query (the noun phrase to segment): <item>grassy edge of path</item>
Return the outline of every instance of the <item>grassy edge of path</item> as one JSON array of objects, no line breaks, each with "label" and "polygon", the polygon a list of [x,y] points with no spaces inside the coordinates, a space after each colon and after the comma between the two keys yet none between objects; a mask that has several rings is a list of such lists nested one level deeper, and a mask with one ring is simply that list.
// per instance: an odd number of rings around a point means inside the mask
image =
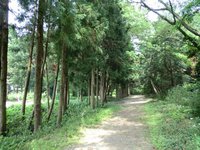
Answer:
[{"label": "grassy edge of path", "polygon": [[109,118],[112,117],[113,113],[118,111],[122,109],[121,108],[120,106],[114,103],[110,103],[105,106],[106,107],[100,108],[98,108],[95,110],[88,108],[82,111],[82,113],[80,110],[80,115],[75,116],[71,118],[67,118],[64,122],[62,127],[58,129],[56,129],[51,133],[28,142],[22,147],[19,149],[28,149],[33,150],[35,149],[40,150],[38,149],[58,150],[63,149],[73,144],[78,143],[79,140],[81,136],[81,129],[82,129],[86,127],[91,127],[95,125],[99,124],[104,120]]},{"label": "grassy edge of path", "polygon": [[200,148],[200,129],[199,118],[191,118],[191,114],[190,114],[188,109],[182,106],[172,103],[165,101],[154,101],[144,105],[145,115],[145,117],[143,118],[149,129],[150,135],[150,139],[152,143],[157,150],[181,150],[185,149],[190,150],[195,150],[193,149],[199,150]]}]

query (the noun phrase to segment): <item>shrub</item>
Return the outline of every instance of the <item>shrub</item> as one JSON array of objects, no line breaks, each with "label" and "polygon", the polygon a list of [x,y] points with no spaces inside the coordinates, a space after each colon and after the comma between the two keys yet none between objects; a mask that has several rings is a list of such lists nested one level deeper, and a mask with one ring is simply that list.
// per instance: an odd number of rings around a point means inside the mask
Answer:
[{"label": "shrub", "polygon": [[199,83],[195,83],[197,84],[185,84],[182,86],[178,86],[169,91],[165,100],[169,101],[178,105],[189,107],[193,113],[193,114],[198,115],[200,115],[200,95],[199,90],[200,88]]}]

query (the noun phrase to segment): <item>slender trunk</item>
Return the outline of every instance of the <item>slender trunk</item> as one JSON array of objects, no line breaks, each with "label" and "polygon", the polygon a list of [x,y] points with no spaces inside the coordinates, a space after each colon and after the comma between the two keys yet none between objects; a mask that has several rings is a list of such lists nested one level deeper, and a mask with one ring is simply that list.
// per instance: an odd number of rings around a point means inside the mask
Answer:
[{"label": "slender trunk", "polygon": [[151,84],[156,95],[160,94],[159,93],[159,92],[152,80],[150,80]]},{"label": "slender trunk", "polygon": [[99,102],[99,77],[98,73],[99,73],[97,69],[96,82],[96,103],[98,108]]},{"label": "slender trunk", "polygon": [[83,101],[82,88],[80,90],[80,101],[82,102]]},{"label": "slender trunk", "polygon": [[65,86],[64,93],[65,91],[64,96],[64,103],[63,107],[64,105],[63,110],[63,112],[64,114],[67,109],[68,107],[68,90],[69,92],[68,87],[69,89],[68,82],[69,82],[68,79],[68,66],[67,62],[68,64],[67,60],[68,62],[67,57],[67,50],[65,47],[65,56],[64,54],[65,58]]},{"label": "slender trunk", "polygon": [[0,16],[3,18],[0,18],[0,27],[1,25],[0,32],[0,36],[1,34],[0,41],[0,56],[1,54],[0,61],[0,82],[0,135],[5,135],[6,133],[6,108],[7,90],[7,61],[8,43],[8,0],[2,0],[2,7],[0,7],[0,11],[1,15]]},{"label": "slender trunk", "polygon": [[[44,52],[43,57],[42,69],[41,73],[42,79],[45,71],[46,71],[46,78],[47,86],[46,84],[47,88],[46,90],[47,94],[47,101],[48,109],[50,108],[49,99],[50,94],[49,93],[49,89],[50,91],[49,86],[48,71],[47,61],[48,51],[49,40],[50,30],[50,18],[49,16],[48,22],[48,26],[47,35],[46,39]],[[43,86],[43,83],[42,84]]]},{"label": "slender trunk", "polygon": [[67,78],[67,84],[66,82],[67,86],[67,96],[66,94],[67,98],[67,106],[69,106],[70,100],[69,85],[69,78]]},{"label": "slender trunk", "polygon": [[54,82],[53,92],[52,97],[52,101],[51,106],[49,110],[47,119],[49,122],[52,113],[55,101],[56,94],[57,88],[57,84],[59,72],[59,62],[58,64],[55,77]]},{"label": "slender trunk", "polygon": [[101,104],[103,107],[105,100],[105,95],[104,97],[105,87],[105,73],[102,73],[101,71],[100,85],[100,94]]},{"label": "slender trunk", "polygon": [[91,100],[90,104],[93,110],[94,108],[95,110],[95,93],[94,95],[95,91],[94,93],[95,89],[95,74],[94,69],[92,69],[91,74]]},{"label": "slender trunk", "polygon": [[91,81],[89,76],[88,81],[88,102],[89,106],[90,104],[91,99],[90,101],[91,98]]},{"label": "slender trunk", "polygon": [[66,91],[66,47],[64,41],[63,43],[62,52],[61,67],[62,65],[61,72],[62,70],[61,77],[60,93],[60,98],[58,112],[57,122],[57,126],[60,126],[62,121],[62,117],[64,112],[65,99]]},{"label": "slender trunk", "polygon": [[43,23],[44,9],[45,1],[43,0],[39,0],[38,16],[37,29],[37,33],[38,39],[37,37],[38,43],[38,47],[36,53],[36,65],[35,84],[34,101],[34,132],[36,132],[39,128],[41,125],[42,118],[41,115],[41,103],[42,85],[42,80],[43,76],[42,72],[43,54],[44,56],[43,45]]},{"label": "slender trunk", "polygon": [[[34,22],[33,26],[33,29],[31,37],[31,44],[29,52],[29,57],[28,66],[26,79],[25,84],[24,93],[22,103],[22,114],[24,117],[25,113],[26,103],[28,90],[29,86],[31,73],[32,63],[33,52],[35,39],[35,30],[36,26],[35,22]],[[36,21],[36,13],[35,15],[35,20],[33,20]]]},{"label": "slender trunk", "polygon": [[31,114],[29,124],[28,129],[32,131],[34,130],[33,124],[34,114],[34,109]]},{"label": "slender trunk", "polygon": [[107,103],[108,102],[107,99],[107,94],[106,94],[108,90],[109,86],[109,83],[110,81],[108,72],[106,72],[106,74],[104,86],[104,102]]},{"label": "slender trunk", "polygon": [[131,94],[130,88],[130,84],[128,84],[128,96],[132,95]]},{"label": "slender trunk", "polygon": [[48,111],[50,108],[50,98],[49,100],[50,96],[50,90],[49,92],[50,89],[49,84],[49,80],[48,69],[48,65],[46,61],[46,69],[45,67],[46,72],[46,76],[47,88],[46,86],[47,90],[47,99]]},{"label": "slender trunk", "polygon": [[48,51],[49,40],[50,32],[50,16],[49,14],[48,21],[48,25],[47,34],[45,46],[44,57],[44,59],[42,67],[42,74],[44,74],[44,68],[46,63],[46,73],[47,87],[47,98],[48,110],[50,107],[49,99],[50,95],[49,89],[50,90],[49,86],[48,71],[47,61]]}]

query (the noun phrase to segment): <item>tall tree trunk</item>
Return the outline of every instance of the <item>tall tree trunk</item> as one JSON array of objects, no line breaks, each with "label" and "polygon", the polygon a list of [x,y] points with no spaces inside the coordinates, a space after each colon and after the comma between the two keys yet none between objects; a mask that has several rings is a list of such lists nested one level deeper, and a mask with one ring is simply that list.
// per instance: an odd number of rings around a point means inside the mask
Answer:
[{"label": "tall tree trunk", "polygon": [[96,104],[98,108],[99,102],[99,73],[97,68],[96,81]]},{"label": "tall tree trunk", "polygon": [[50,108],[50,93],[49,80],[48,69],[48,65],[46,60],[46,64],[45,67],[46,65],[45,71],[46,69],[46,78],[47,88],[46,86],[47,90],[47,99],[48,111]]},{"label": "tall tree trunk", "polygon": [[36,13],[34,17],[35,18],[34,22],[35,21],[33,25],[33,29],[31,37],[31,44],[29,52],[29,57],[28,66],[26,79],[25,84],[24,93],[22,103],[22,115],[24,116],[25,114],[26,102],[28,90],[29,86],[31,73],[32,63],[33,52],[35,39],[35,34],[36,22],[35,24],[36,20]]},{"label": "tall tree trunk", "polygon": [[[69,106],[70,100],[69,86],[69,77],[67,73],[67,77],[68,76],[66,83],[67,81],[66,85],[67,89],[67,96],[66,94],[67,98],[67,106]],[[67,70],[67,72],[68,72],[68,71]]]},{"label": "tall tree trunk", "polygon": [[105,81],[104,86],[104,102],[107,103],[108,102],[107,99],[107,94],[106,94],[108,90],[109,86],[109,82],[110,82],[108,71],[106,71]]},{"label": "tall tree trunk", "polygon": [[103,107],[105,100],[105,95],[104,97],[105,87],[105,73],[101,72],[100,85],[100,94],[101,104]]},{"label": "tall tree trunk", "polygon": [[66,91],[66,46],[64,42],[63,43],[62,52],[61,67],[62,65],[61,72],[62,70],[61,77],[60,93],[60,98],[58,112],[57,122],[57,126],[60,126],[62,121],[62,117],[64,109],[65,97],[66,93],[65,89]]},{"label": "tall tree trunk", "polygon": [[0,27],[1,25],[0,32],[0,36],[1,34],[0,41],[0,56],[1,54],[0,61],[1,64],[0,69],[1,67],[0,72],[0,135],[5,135],[6,133],[6,108],[7,90],[7,61],[8,43],[8,0],[2,0],[2,7],[0,7],[0,13],[1,18],[0,19]]},{"label": "tall tree trunk", "polygon": [[117,84],[116,91],[116,95],[117,99],[121,99],[122,97],[122,90],[121,85]]},{"label": "tall tree trunk", "polygon": [[54,81],[54,85],[53,89],[52,100],[51,106],[49,110],[47,119],[49,122],[52,113],[55,101],[56,94],[57,88],[57,84],[59,72],[59,63],[58,61],[57,70],[56,68],[56,73]]},{"label": "tall tree trunk", "polygon": [[128,85],[123,83],[124,84],[121,84],[122,95],[122,99],[123,98],[128,96]]},{"label": "tall tree trunk", "polygon": [[65,73],[65,86],[64,93],[65,91],[64,96],[64,102],[63,109],[63,113],[65,113],[66,109],[67,111],[68,105],[68,90],[69,92],[68,87],[69,89],[68,82],[69,82],[68,79],[68,62],[67,58],[68,60],[67,55],[67,48],[65,48],[65,56],[64,54],[65,58],[64,57],[65,61],[65,71],[64,69]]},{"label": "tall tree trunk", "polygon": [[34,132],[36,132],[39,128],[41,125],[42,118],[41,115],[41,103],[42,85],[42,80],[43,76],[42,71],[43,57],[44,53],[43,48],[43,21],[44,11],[45,1],[43,0],[39,0],[38,15],[37,29],[37,33],[38,39],[37,37],[38,43],[38,47],[36,53],[36,66],[35,83],[34,100]]},{"label": "tall tree trunk", "polygon": [[88,102],[89,106],[90,104],[91,99],[90,101],[91,98],[91,80],[89,76],[88,81]]},{"label": "tall tree trunk", "polygon": [[91,74],[91,100],[90,104],[93,110],[94,108],[95,110],[95,74],[94,69],[92,69]]}]

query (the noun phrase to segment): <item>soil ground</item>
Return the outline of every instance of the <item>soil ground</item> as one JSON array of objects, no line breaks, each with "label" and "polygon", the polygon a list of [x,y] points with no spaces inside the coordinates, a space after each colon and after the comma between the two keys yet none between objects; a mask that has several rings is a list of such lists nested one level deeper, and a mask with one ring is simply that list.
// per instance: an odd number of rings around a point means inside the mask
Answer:
[{"label": "soil ground", "polygon": [[80,140],[79,144],[68,148],[68,150],[154,150],[154,149],[149,140],[148,129],[147,127],[142,120],[145,114],[143,110],[143,106],[150,101],[150,100],[141,95],[136,95],[134,96],[130,96],[126,98],[119,102],[118,101],[118,105],[122,105],[122,110],[121,110],[113,115],[113,117],[105,121],[104,121],[99,125],[94,128],[88,128],[82,131],[83,132],[83,136]]}]

